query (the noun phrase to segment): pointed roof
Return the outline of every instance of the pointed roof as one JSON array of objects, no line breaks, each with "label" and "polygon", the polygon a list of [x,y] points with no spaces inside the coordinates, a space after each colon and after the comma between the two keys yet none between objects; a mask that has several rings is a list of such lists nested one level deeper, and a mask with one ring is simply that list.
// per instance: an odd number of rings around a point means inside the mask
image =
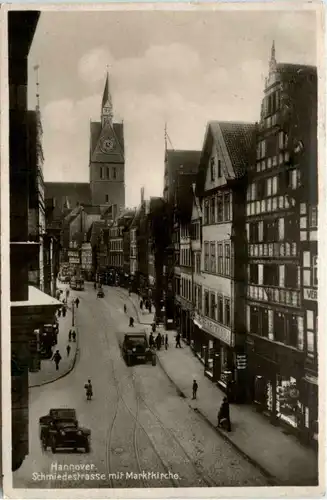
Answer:
[{"label": "pointed roof", "polygon": [[[123,123],[118,123],[106,124],[103,128],[101,122],[94,122],[90,121],[90,161],[94,162],[107,163],[122,163],[124,160],[124,142]],[[105,154],[98,150],[98,146],[100,138],[108,137],[112,137],[113,135],[117,144],[117,151],[113,154]]]},{"label": "pointed roof", "polygon": [[109,74],[107,70],[107,72],[105,86],[102,99],[102,108],[104,107],[108,100],[111,102],[110,88],[109,83]]}]

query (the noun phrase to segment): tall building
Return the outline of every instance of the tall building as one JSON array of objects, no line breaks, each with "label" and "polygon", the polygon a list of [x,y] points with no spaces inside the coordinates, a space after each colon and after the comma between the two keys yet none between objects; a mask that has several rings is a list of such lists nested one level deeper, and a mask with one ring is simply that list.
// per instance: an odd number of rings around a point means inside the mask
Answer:
[{"label": "tall building", "polygon": [[93,205],[107,205],[116,207],[116,213],[121,211],[125,205],[125,169],[124,146],[123,124],[113,122],[113,108],[109,85],[109,75],[107,74],[106,82],[102,100],[101,111],[101,122],[91,122],[90,127],[90,151],[89,168],[91,199]]},{"label": "tall building", "polygon": [[[316,208],[317,199],[315,182],[317,169],[317,141],[316,137],[317,117],[317,81],[316,68],[307,66],[277,63],[273,44],[264,94],[258,138],[256,161],[249,175],[247,198],[248,278],[247,305],[247,347],[249,370],[253,400],[273,421],[285,424],[297,434],[305,433],[310,421],[317,419],[317,403],[313,404],[310,417],[308,406],[313,397],[308,394],[310,382],[305,382],[305,364],[311,367],[315,375],[316,365],[316,309],[303,300],[311,294],[301,292],[303,278],[310,289],[315,290],[317,284],[314,277],[316,250],[316,219],[305,216]],[[310,276],[300,269],[303,264],[313,271]],[[308,329],[305,337],[304,318],[310,319],[306,324]],[[307,315],[304,307],[309,305],[311,313]],[[314,232],[309,230],[314,223]]]}]

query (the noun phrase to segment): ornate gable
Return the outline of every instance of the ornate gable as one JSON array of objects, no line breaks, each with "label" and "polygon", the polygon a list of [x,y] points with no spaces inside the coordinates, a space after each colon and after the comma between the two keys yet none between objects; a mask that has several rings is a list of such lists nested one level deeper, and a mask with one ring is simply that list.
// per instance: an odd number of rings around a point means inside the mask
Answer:
[{"label": "ornate gable", "polygon": [[111,125],[108,121],[104,126],[101,131],[95,147],[91,155],[91,162],[110,163],[124,163],[124,152],[118,136],[115,131],[115,124]]}]

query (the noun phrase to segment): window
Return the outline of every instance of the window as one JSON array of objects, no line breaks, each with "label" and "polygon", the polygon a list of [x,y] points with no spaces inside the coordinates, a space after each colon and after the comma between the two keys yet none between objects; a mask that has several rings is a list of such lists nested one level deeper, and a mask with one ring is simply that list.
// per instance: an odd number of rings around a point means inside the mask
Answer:
[{"label": "window", "polygon": [[219,295],[218,298],[218,316],[217,320],[221,323],[223,323],[223,297]]},{"label": "window", "polygon": [[263,267],[263,284],[269,286],[279,286],[279,267],[275,264],[265,264]]},{"label": "window", "polygon": [[274,311],[274,339],[278,342],[280,342],[284,343],[285,341],[285,315],[282,313]]},{"label": "window", "polygon": [[221,178],[222,176],[222,168],[221,161],[219,158],[217,162],[218,166],[217,164],[218,168],[218,178]]},{"label": "window", "polygon": [[222,244],[218,244],[218,274],[223,274],[223,246]]},{"label": "window", "polygon": [[313,271],[313,286],[318,286],[318,258],[319,257],[315,256],[313,258],[313,265],[312,263]]},{"label": "window", "polygon": [[205,289],[204,296],[204,314],[205,316],[209,316],[209,292],[206,290]]},{"label": "window", "polygon": [[225,221],[229,221],[230,219],[230,193],[225,193],[224,196],[224,219]]},{"label": "window", "polygon": [[306,311],[307,321],[307,329],[310,330],[314,330],[314,312],[310,310],[308,310]]},{"label": "window", "polygon": [[226,326],[230,326],[230,319],[231,321],[230,314],[230,299],[225,299],[225,322]]},{"label": "window", "polygon": [[211,158],[210,163],[210,169],[211,177],[211,181],[214,181],[215,177],[215,159],[213,158]]},{"label": "window", "polygon": [[109,200],[109,196],[107,193],[105,196],[105,201],[107,204]]},{"label": "window", "polygon": [[285,267],[285,288],[289,288],[293,289],[297,288],[298,284],[298,266],[293,264],[286,264]]},{"label": "window", "polygon": [[217,200],[217,222],[222,222],[223,220],[224,215],[223,214],[223,199],[222,195],[218,195]]},{"label": "window", "polygon": [[259,241],[259,223],[257,222],[253,222],[249,224],[249,241],[250,243],[254,243]]},{"label": "window", "polygon": [[211,293],[210,296],[210,317],[215,320],[216,318],[216,297],[215,293]]},{"label": "window", "polygon": [[269,316],[268,309],[261,309],[260,322],[260,332],[262,336],[268,338],[269,328]]},{"label": "window", "polygon": [[215,223],[215,219],[216,203],[215,204],[216,200],[215,197],[212,197],[210,201],[210,223],[213,224]]},{"label": "window", "polygon": [[216,246],[215,242],[211,242],[210,245],[211,265],[210,264],[211,272],[212,273],[216,273]]},{"label": "window", "polygon": [[278,190],[278,177],[276,176],[275,175],[272,179],[272,194],[275,195],[277,194]]},{"label": "window", "polygon": [[112,170],[112,175],[113,179],[116,179],[116,167],[113,167]]},{"label": "window", "polygon": [[106,167],[106,179],[109,179],[110,175],[109,174],[109,167]]},{"label": "window", "polygon": [[249,282],[253,284],[258,284],[258,264],[250,264],[249,267]]},{"label": "window", "polygon": [[267,196],[271,196],[272,192],[272,178],[268,178],[267,180],[267,184],[266,188]]},{"label": "window", "polygon": [[205,242],[204,245],[204,269],[207,273],[209,270],[209,242]]},{"label": "window", "polygon": [[314,226],[314,228],[318,226],[318,218],[317,207],[309,207],[309,225],[312,229]]},{"label": "window", "polygon": [[230,244],[228,243],[229,244],[225,244],[225,274],[228,276],[230,276]]},{"label": "window", "polygon": [[255,334],[259,334],[259,311],[257,307],[251,306],[250,307],[250,332]]},{"label": "window", "polygon": [[201,255],[202,254],[198,253],[196,255],[196,273],[199,274],[200,274],[201,270]]},{"label": "window", "polygon": [[314,332],[311,331],[307,331],[307,355],[310,357],[314,357],[315,353],[315,339]]},{"label": "window", "polygon": [[209,201],[207,200],[205,200],[204,205],[204,224],[208,224],[209,222]]},{"label": "window", "polygon": [[103,179],[104,177],[103,167],[101,165],[100,170],[100,179]]},{"label": "window", "polygon": [[288,344],[294,347],[298,347],[298,329],[297,316],[293,315],[289,315],[287,323],[288,323]]}]

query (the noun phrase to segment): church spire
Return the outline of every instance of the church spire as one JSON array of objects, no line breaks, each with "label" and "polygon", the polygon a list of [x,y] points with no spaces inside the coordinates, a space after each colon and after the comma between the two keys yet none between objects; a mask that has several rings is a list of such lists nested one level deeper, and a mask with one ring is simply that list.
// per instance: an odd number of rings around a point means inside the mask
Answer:
[{"label": "church spire", "polygon": [[110,92],[109,77],[108,67],[107,66],[107,71],[105,87],[104,89],[102,101],[101,120],[103,125],[108,122],[112,125],[113,115],[113,110],[111,94]]},{"label": "church spire", "polygon": [[269,64],[269,74],[275,73],[277,68],[276,56],[275,49],[275,41],[273,40],[271,51],[271,56]]}]

